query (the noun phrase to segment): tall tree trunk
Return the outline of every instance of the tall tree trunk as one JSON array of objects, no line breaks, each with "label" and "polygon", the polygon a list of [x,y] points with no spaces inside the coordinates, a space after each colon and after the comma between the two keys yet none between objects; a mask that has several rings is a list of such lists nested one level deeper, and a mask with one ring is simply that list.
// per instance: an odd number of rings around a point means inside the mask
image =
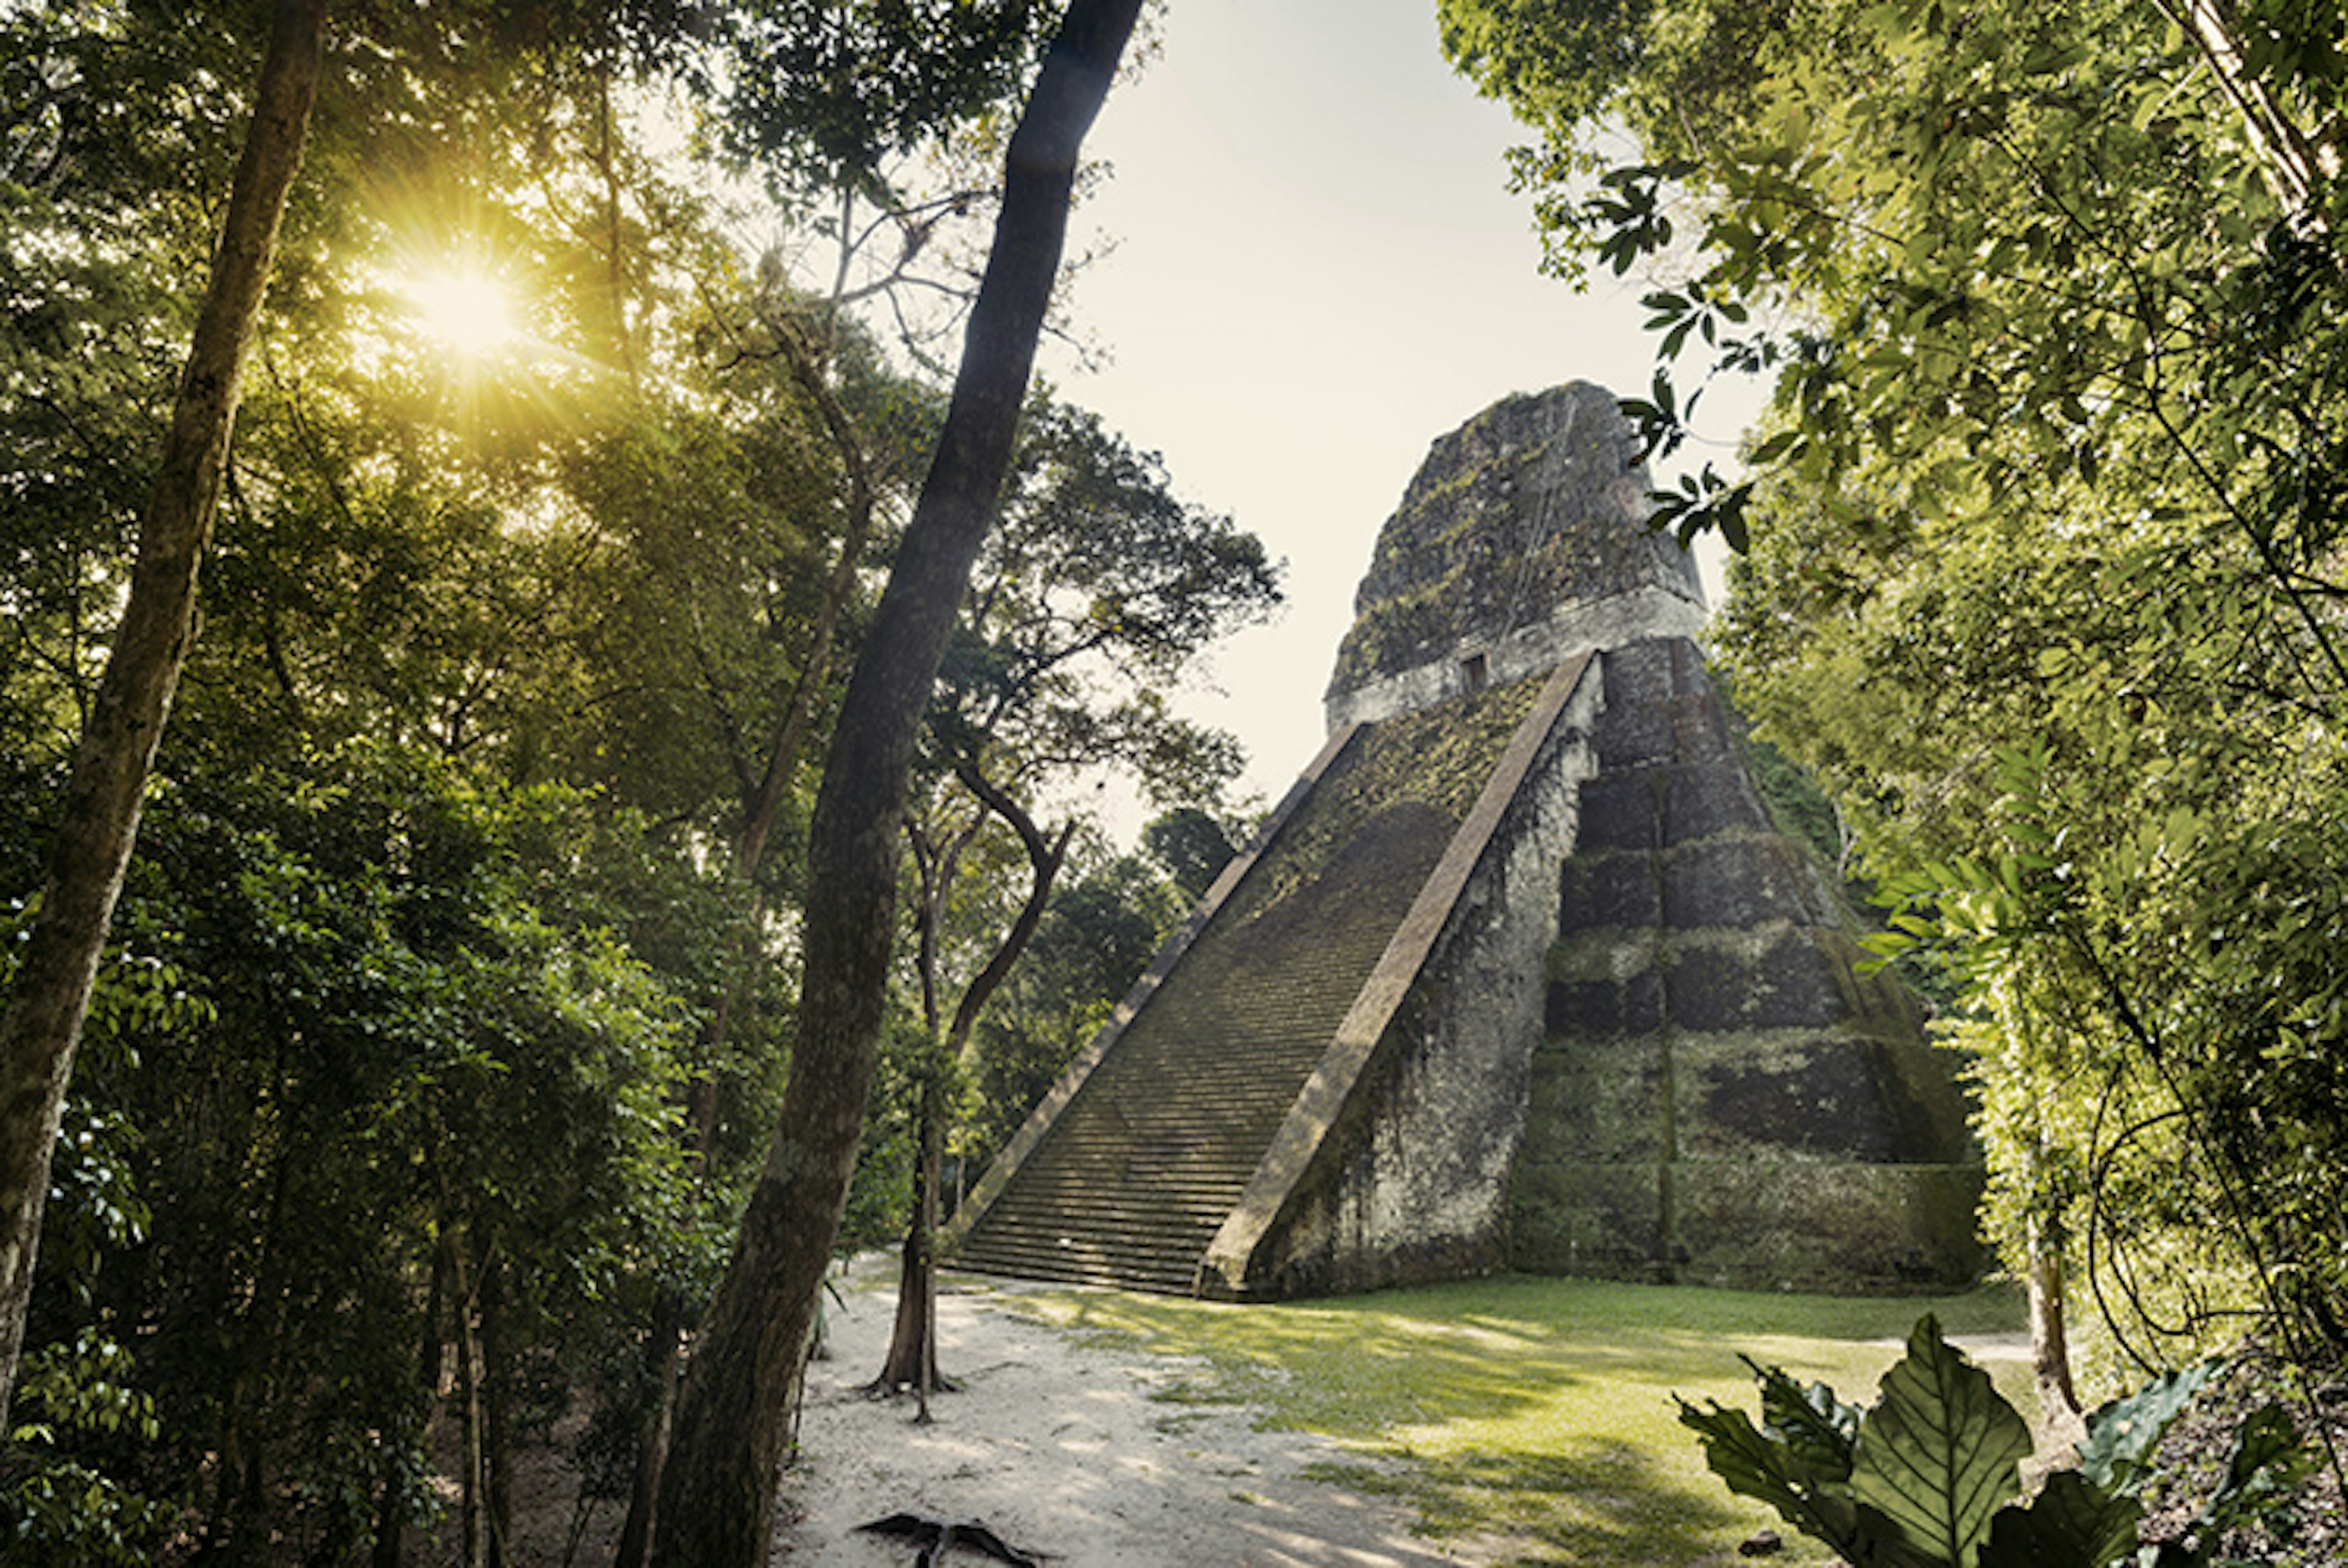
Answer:
[{"label": "tall tree trunk", "polygon": [[[441,1401],[440,1387],[445,1353],[441,1329],[448,1276],[448,1242],[443,1230],[433,1248],[417,1362],[417,1386],[425,1394],[417,1435],[429,1433]],[[387,1478],[369,1568],[403,1568],[407,1529],[415,1501],[405,1464],[397,1464]],[[397,1440],[407,1440],[409,1433],[400,1432]]]},{"label": "tall tree trunk", "polygon": [[483,1484],[484,1420],[478,1336],[474,1320],[475,1302],[468,1297],[459,1301],[458,1321],[458,1385],[461,1423],[460,1444],[462,1471],[459,1489],[459,1537],[458,1560],[462,1568],[482,1568],[482,1516],[486,1488]]},{"label": "tall tree trunk", "polygon": [[483,1417],[483,1477],[486,1502],[486,1559],[490,1568],[514,1568],[512,1557],[514,1372],[506,1268],[501,1261],[484,1264],[480,1286],[480,1339]]},{"label": "tall tree trunk", "polygon": [[821,1282],[840,1221],[877,1054],[891,951],[906,783],[921,720],[978,549],[994,514],[1034,356],[1062,252],[1079,149],[1111,82],[1142,0],[1072,0],[1008,149],[1004,200],[939,446],[846,697],[819,790],[810,846],[799,1027],[779,1122],[731,1259],[688,1367],[657,1513],[655,1561],[674,1568],[754,1568],[764,1560],[790,1419],[791,1389],[810,1337]]},{"label": "tall tree trunk", "polygon": [[681,1296],[664,1287],[656,1297],[646,1348],[646,1362],[654,1389],[653,1405],[641,1430],[639,1452],[628,1511],[613,1561],[615,1568],[642,1568],[649,1554],[660,1480],[669,1446],[683,1331]]},{"label": "tall tree trunk", "polygon": [[5,1430],[35,1267],[51,1157],[79,1031],[135,835],[147,778],[192,636],[197,572],[210,536],[234,422],[241,376],[274,258],[280,220],[302,158],[322,69],[325,0],[280,0],[207,293],[196,325],[159,474],[144,514],[129,597],[72,768],[40,905],[0,1028],[0,1430]]}]

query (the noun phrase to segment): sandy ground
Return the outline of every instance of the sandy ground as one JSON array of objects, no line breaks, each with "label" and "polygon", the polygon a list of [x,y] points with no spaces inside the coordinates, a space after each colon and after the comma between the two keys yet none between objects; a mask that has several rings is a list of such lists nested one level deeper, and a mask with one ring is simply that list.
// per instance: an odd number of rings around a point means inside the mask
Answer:
[{"label": "sandy ground", "polygon": [[[892,1260],[871,1256],[850,1271],[841,1302],[828,1306],[829,1358],[811,1366],[800,1439],[807,1457],[784,1478],[785,1525],[778,1532],[773,1563],[860,1568],[912,1563],[914,1545],[856,1532],[856,1525],[903,1512],[953,1522],[982,1522],[1009,1545],[1044,1563],[1086,1568],[1420,1568],[1489,1560],[1413,1538],[1408,1509],[1299,1475],[1314,1460],[1362,1461],[1333,1442],[1309,1434],[1255,1430],[1247,1409],[1154,1401],[1150,1396],[1184,1373],[1178,1358],[1092,1348],[1025,1318],[1017,1309],[1020,1283],[948,1275],[940,1292],[940,1363],[964,1388],[932,1400],[933,1424],[914,1426],[912,1399],[867,1399],[860,1387],[881,1365],[893,1310]],[[939,1568],[990,1560],[959,1547],[941,1559]]]}]

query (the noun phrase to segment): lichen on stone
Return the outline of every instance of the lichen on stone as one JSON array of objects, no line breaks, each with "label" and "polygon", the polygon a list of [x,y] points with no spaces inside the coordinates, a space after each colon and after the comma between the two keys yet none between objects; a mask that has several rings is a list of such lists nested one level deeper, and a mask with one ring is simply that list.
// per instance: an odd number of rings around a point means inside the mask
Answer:
[{"label": "lichen on stone", "polygon": [[1660,585],[1694,592],[1685,555],[1645,527],[1645,473],[1633,463],[1634,440],[1611,394],[1588,383],[1573,383],[1540,395],[1509,397],[1437,441],[1382,533],[1356,599],[1356,619],[1339,651],[1332,691],[1344,691],[1415,668],[1548,619],[1561,607]]},{"label": "lichen on stone", "polygon": [[1374,817],[1407,803],[1431,807],[1455,825],[1466,817],[1541,689],[1545,677],[1534,676],[1368,726],[1317,786],[1310,807],[1283,833],[1224,918],[1234,921],[1246,919],[1311,879]]}]

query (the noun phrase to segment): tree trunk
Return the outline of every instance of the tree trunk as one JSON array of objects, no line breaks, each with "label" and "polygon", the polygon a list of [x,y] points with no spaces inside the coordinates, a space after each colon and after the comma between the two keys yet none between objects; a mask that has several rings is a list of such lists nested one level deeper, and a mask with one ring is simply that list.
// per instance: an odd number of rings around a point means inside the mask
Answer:
[{"label": "tree trunk", "polygon": [[458,1559],[461,1568],[482,1568],[481,1520],[485,1489],[483,1484],[484,1424],[478,1336],[474,1320],[475,1302],[469,1297],[459,1299],[458,1321],[458,1382],[461,1425],[460,1443],[462,1472],[459,1489],[459,1536]]},{"label": "tree trunk", "polygon": [[[986,808],[1004,819],[1020,837],[1031,867],[1031,886],[1022,909],[985,966],[964,991],[942,1041],[933,1051],[922,1077],[913,1217],[902,1252],[897,1313],[884,1367],[871,1388],[879,1395],[911,1387],[918,1395],[918,1421],[928,1424],[930,1394],[957,1388],[939,1368],[936,1352],[936,1251],[943,1151],[949,1130],[950,1079],[961,1066],[978,1017],[1024,954],[1041,922],[1074,833],[1073,820],[1050,840],[1016,800],[987,780],[976,764],[965,763],[956,774]],[[922,922],[924,1011],[933,1036],[937,1029],[938,992],[935,970],[937,926],[958,856],[941,856]]]},{"label": "tree trunk", "polygon": [[76,757],[54,842],[40,905],[0,1028],[0,1430],[5,1430],[33,1277],[50,1161],[76,1046],[135,835],[147,778],[191,639],[198,570],[211,532],[236,412],[239,384],[273,263],[285,198],[298,171],[322,68],[324,0],[279,0],[245,142],[158,475],[143,518],[129,597]]},{"label": "tree trunk", "polygon": [[652,1409],[641,1430],[640,1446],[628,1511],[613,1561],[614,1568],[642,1568],[650,1552],[659,1485],[669,1445],[683,1332],[681,1297],[677,1292],[664,1287],[656,1299],[645,1353],[654,1391]]},{"label": "tree trunk", "polygon": [[940,1371],[936,1351],[935,1296],[935,1239],[939,1224],[939,1190],[946,1125],[942,1079],[947,1068],[942,1060],[931,1062],[921,1089],[912,1214],[901,1252],[898,1302],[891,1342],[880,1371],[870,1390],[878,1397],[912,1389],[918,1397],[918,1421],[928,1424],[930,1393],[953,1390],[956,1386]]},{"label": "tree trunk", "polygon": [[[440,1383],[445,1356],[441,1327],[447,1283],[447,1243],[444,1235],[436,1243],[428,1270],[428,1282],[417,1356],[417,1387],[425,1395],[418,1430],[418,1437],[430,1431],[440,1402]],[[370,1568],[403,1568],[407,1526],[415,1505],[405,1464],[396,1466],[386,1479]]]},{"label": "tree trunk", "polygon": [[841,1217],[878,1048],[890,958],[906,781],[922,717],[978,549],[996,508],[1017,419],[1061,256],[1080,144],[1107,94],[1142,0],[1072,0],[1008,149],[1004,200],[940,444],[848,693],[826,764],[811,835],[799,1025],[778,1127],[685,1379],[655,1523],[655,1561],[675,1568],[756,1568],[766,1555],[796,1376],[810,1337],[821,1283]]},{"label": "tree trunk", "polygon": [[483,1408],[483,1477],[486,1497],[486,1559],[490,1568],[515,1568],[511,1547],[513,1522],[513,1433],[515,1397],[510,1319],[506,1295],[506,1271],[502,1263],[485,1264],[481,1284],[480,1338]]},{"label": "tree trunk", "polygon": [[2077,1439],[2085,1437],[2085,1426],[2072,1378],[2065,1315],[2066,1287],[2065,1265],[2060,1242],[2048,1237],[2046,1225],[2034,1224],[2029,1239],[2028,1307],[2035,1385],[2044,1421],[2061,1434]]}]

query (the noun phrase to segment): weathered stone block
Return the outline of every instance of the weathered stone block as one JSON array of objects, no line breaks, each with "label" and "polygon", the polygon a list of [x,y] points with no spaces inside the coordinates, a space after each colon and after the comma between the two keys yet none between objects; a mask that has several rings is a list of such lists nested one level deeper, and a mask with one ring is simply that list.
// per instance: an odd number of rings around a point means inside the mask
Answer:
[{"label": "weathered stone block", "polygon": [[1663,843],[1673,846],[1727,833],[1765,833],[1772,830],[1765,808],[1742,769],[1701,764],[1680,764],[1663,770]]},{"label": "weathered stone block", "polygon": [[1663,1266],[1666,1245],[1662,1225],[1664,1173],[1662,1165],[1519,1163],[1512,1189],[1509,1259],[1512,1267],[1529,1273],[1639,1279],[1654,1278]]},{"label": "weathered stone block", "polygon": [[1667,1013],[1673,1026],[1695,1032],[1780,1029],[1824,1029],[1852,1016],[1853,999],[1844,988],[1849,971],[1826,950],[1827,933],[1797,928],[1758,933],[1746,939],[1674,943],[1666,971]]},{"label": "weathered stone block", "polygon": [[1756,835],[1710,839],[1677,846],[1662,856],[1663,923],[1677,930],[1752,927],[1771,920],[1790,920],[1804,924],[1828,925],[1835,919],[1834,902],[1804,850],[1782,837]]},{"label": "weathered stone block", "polygon": [[1544,1019],[1546,1034],[1550,1037],[1594,1040],[1646,1033],[1661,1028],[1664,1020],[1663,987],[1655,972],[1648,968],[1620,979],[1610,978],[1552,980],[1548,988]]},{"label": "weathered stone block", "polygon": [[1681,692],[1680,664],[1674,654],[1679,647],[1694,648],[1682,639],[1652,639],[1609,650],[1604,657],[1603,672],[1607,708],[1606,718],[1610,722],[1628,710],[1665,707]]},{"label": "weathered stone block", "polygon": [[1675,698],[1670,708],[1673,718],[1675,758],[1683,763],[1742,766],[1742,754],[1725,709],[1708,690]]},{"label": "weathered stone block", "polygon": [[1976,1278],[1982,1258],[1972,1224],[1982,1180],[1979,1165],[1883,1165],[1746,1160],[1682,1161],[1672,1168],[1675,1245],[1682,1281],[1739,1288],[1820,1290],[1849,1294],[1918,1292],[1960,1287]]},{"label": "weathered stone block", "polygon": [[1653,770],[1600,775],[1581,784],[1577,843],[1577,852],[1616,850],[1644,851],[1659,846],[1662,832],[1662,805],[1658,775]]},{"label": "weathered stone block", "polygon": [[1641,852],[1604,852],[1575,855],[1565,861],[1561,874],[1560,936],[1596,928],[1654,928],[1663,922],[1663,900],[1654,857]]},{"label": "weathered stone block", "polygon": [[1581,1043],[1541,1050],[1533,1058],[1526,1132],[1521,1158],[1537,1162],[1657,1162],[1671,1155],[1667,1060],[1661,1040],[1652,1038],[1601,1045]]},{"label": "weathered stone block", "polygon": [[1684,1045],[1678,1061],[1677,1153],[1686,1158],[1756,1158],[1776,1153],[1890,1164],[1941,1163],[1961,1155],[1912,1085],[1900,1056],[1925,1049],[1849,1035],[1748,1039],[1708,1048]]},{"label": "weathered stone block", "polygon": [[1601,765],[1609,770],[1625,770],[1666,764],[1677,759],[1679,743],[1677,719],[1667,703],[1612,702],[1601,716],[1592,736]]}]

